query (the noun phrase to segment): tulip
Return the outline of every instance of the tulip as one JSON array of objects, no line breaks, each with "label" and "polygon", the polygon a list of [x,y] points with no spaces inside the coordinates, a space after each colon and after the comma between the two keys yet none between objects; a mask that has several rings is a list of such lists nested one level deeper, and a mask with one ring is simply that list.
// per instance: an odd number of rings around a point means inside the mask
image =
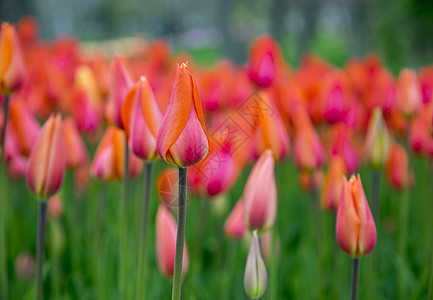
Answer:
[{"label": "tulip", "polygon": [[359,175],[355,176],[354,175],[348,180],[344,177],[340,201],[338,208],[336,223],[336,234],[338,243],[341,249],[353,258],[359,258],[367,254],[373,250],[376,242],[376,226],[367,201],[362,185],[361,180]]},{"label": "tulip", "polygon": [[282,67],[283,62],[281,49],[277,42],[269,36],[262,36],[261,38],[257,39],[250,49],[249,60],[247,70],[250,80],[259,87],[266,88],[270,86],[278,74],[278,69]]},{"label": "tulip", "polygon": [[48,200],[48,215],[53,218],[57,219],[61,217],[63,214],[63,208],[62,199],[61,199],[59,194],[57,194],[53,196]]},{"label": "tulip", "polygon": [[15,261],[15,273],[17,277],[21,280],[25,280],[30,282],[33,278],[34,270],[34,259],[32,253],[31,253],[27,251],[24,251],[19,253]]},{"label": "tulip", "polygon": [[373,168],[377,169],[381,167],[386,163],[389,151],[390,143],[390,137],[382,116],[382,110],[379,108],[375,108],[370,118],[365,143],[365,149],[364,154],[369,160]]},{"label": "tulip", "polygon": [[339,121],[343,118],[344,114],[345,94],[345,90],[343,73],[339,72],[334,72],[327,75],[321,87],[319,98],[321,102],[321,110],[323,118],[327,123],[333,124]]},{"label": "tulip", "polygon": [[224,226],[224,230],[227,236],[233,239],[241,239],[244,235],[246,231],[246,228],[244,220],[244,215],[243,202],[242,197],[236,204],[233,209],[232,211],[226,220]]},{"label": "tulip", "polygon": [[80,136],[75,122],[72,118],[67,118],[63,123],[63,134],[66,148],[66,152],[67,166],[71,168],[76,168],[77,166],[86,164],[88,159],[87,152],[86,148]]},{"label": "tulip", "polygon": [[[320,169],[311,172],[307,170],[300,170],[298,180],[301,188],[305,191],[307,191],[313,194],[316,194],[317,188],[321,186],[323,181],[323,171]],[[316,197],[315,195],[313,196]]]},{"label": "tulip", "polygon": [[341,192],[343,184],[343,180],[346,172],[346,168],[343,159],[339,156],[333,156],[330,161],[329,167],[325,178],[322,190],[321,199],[321,206],[328,210],[336,212],[340,199]]},{"label": "tulip", "polygon": [[22,155],[27,156],[29,155],[33,145],[38,135],[40,128],[39,124],[35,118],[28,110],[25,103],[19,99],[13,99],[10,104],[9,110],[9,114],[11,125],[16,135],[19,148]]},{"label": "tulip", "polygon": [[109,93],[109,97],[106,109],[106,115],[105,115],[107,123],[118,128],[123,129],[124,125],[121,116],[121,110],[127,94],[133,84],[132,80],[127,70],[126,62],[120,55],[116,55],[111,63],[109,72],[110,76]]},{"label": "tulip", "polygon": [[122,120],[127,137],[129,147],[135,155],[147,161],[151,161],[158,158],[158,154],[156,148],[156,140],[163,116],[157,104],[150,86],[146,78],[142,76],[139,81],[130,89],[127,95],[121,111]]},{"label": "tulip", "polygon": [[[159,206],[156,217],[156,223],[155,227],[156,233],[156,252],[159,270],[170,279],[173,276],[174,270],[175,255],[176,241],[176,229],[177,225],[174,219],[168,210],[165,206]],[[183,275],[187,272],[189,264],[189,258],[187,248],[184,244],[182,271]]]},{"label": "tulip", "polygon": [[259,299],[264,293],[266,289],[267,283],[267,274],[265,265],[260,251],[260,247],[258,238],[256,230],[254,231],[252,236],[251,243],[245,269],[244,278],[244,287],[246,292],[250,299]]},{"label": "tulip", "polygon": [[0,94],[7,95],[21,88],[25,81],[26,77],[26,70],[24,64],[19,40],[15,28],[11,25],[7,23],[3,23],[1,26],[0,37]]},{"label": "tulip", "polygon": [[276,184],[274,170],[274,160],[272,151],[268,149],[261,156],[254,166],[250,174],[245,187],[243,195],[244,213],[245,223],[250,230],[259,230],[260,232],[264,232],[272,226],[276,218],[277,200]]},{"label": "tulip", "polygon": [[209,150],[209,142],[205,127],[201,104],[196,84],[194,79],[185,63],[177,67],[176,77],[171,97],[167,111],[163,119],[157,138],[157,150],[162,159],[173,165],[184,168],[191,166],[201,161],[207,154]]},{"label": "tulip", "polygon": [[57,192],[62,183],[66,167],[65,148],[62,127],[62,120],[60,115],[52,115],[45,123],[41,129],[40,133],[32,148],[29,159],[26,174],[27,183],[30,190],[38,199],[45,200]]},{"label": "tulip", "polygon": [[178,173],[176,169],[172,168],[169,168],[162,171],[158,176],[156,180],[156,187],[159,198],[164,205],[168,208],[172,208],[177,206],[178,190]]},{"label": "tulip", "polygon": [[422,103],[422,93],[420,84],[415,72],[407,69],[403,69],[400,73],[398,80],[397,95],[397,103],[400,109],[406,116],[410,117],[414,115],[421,109]]},{"label": "tulip", "polygon": [[419,73],[419,79],[421,86],[422,89],[423,103],[430,103],[433,97],[433,67],[429,66],[429,67],[422,68]]},{"label": "tulip", "polygon": [[355,172],[358,167],[359,161],[357,150],[356,146],[354,144],[355,138],[355,133],[353,128],[342,123],[332,125],[331,134],[331,155],[339,155],[343,160],[345,164],[346,168],[349,173]]},{"label": "tulip", "polygon": [[387,179],[390,185],[394,188],[398,190],[402,190],[409,183],[408,160],[408,156],[403,146],[399,145],[398,143],[394,142],[391,146],[387,163],[385,168]]}]

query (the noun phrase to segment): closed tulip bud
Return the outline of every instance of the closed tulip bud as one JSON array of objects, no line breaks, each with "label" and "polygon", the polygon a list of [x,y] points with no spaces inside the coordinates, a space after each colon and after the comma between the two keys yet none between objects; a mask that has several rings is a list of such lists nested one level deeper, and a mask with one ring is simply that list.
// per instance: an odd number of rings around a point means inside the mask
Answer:
[{"label": "closed tulip bud", "polygon": [[3,23],[1,26],[0,37],[0,93],[6,95],[21,88],[26,78],[26,71],[23,60],[20,43],[15,28],[11,25],[7,23]]},{"label": "closed tulip bud", "polygon": [[[290,145],[289,141],[289,137],[286,129],[277,109],[273,107],[273,113],[266,113],[262,114],[257,117],[258,125],[257,138],[258,150],[260,154],[268,148],[272,150],[276,161],[283,159],[288,153]],[[266,102],[271,108],[273,105],[270,100],[268,95],[264,92],[260,92],[258,95],[262,101]]]},{"label": "closed tulip bud", "polygon": [[[162,273],[169,278],[172,278],[174,270],[175,255],[176,241],[176,235],[177,225],[173,217],[165,206],[160,205],[157,212],[156,219],[156,254],[159,268]],[[183,275],[187,272],[189,264],[188,252],[185,243],[184,245],[182,271]]]},{"label": "closed tulip bud", "polygon": [[48,215],[53,218],[57,219],[60,218],[63,214],[63,206],[62,201],[59,194],[57,194],[48,199]]},{"label": "closed tulip bud", "polygon": [[88,159],[87,151],[83,141],[79,134],[75,121],[71,118],[67,118],[63,123],[63,132],[66,149],[67,167],[74,168],[80,165],[86,164]]},{"label": "closed tulip bud", "polygon": [[367,254],[373,250],[376,242],[376,226],[365,195],[359,175],[355,176],[354,175],[348,180],[344,177],[340,201],[337,214],[336,223],[336,235],[339,246],[345,252],[352,257],[358,258]]},{"label": "closed tulip bud", "polygon": [[40,133],[32,148],[30,155],[26,172],[26,177],[28,186],[31,192],[35,194],[39,199],[44,200],[56,193],[59,189],[62,183],[66,167],[65,147],[64,142],[62,128],[62,120],[60,115],[51,115],[41,129]]},{"label": "closed tulip bud", "polygon": [[131,88],[127,95],[123,105],[121,114],[124,127],[128,140],[128,144],[133,153],[137,156],[147,161],[155,160],[159,157],[156,148],[156,140],[163,116],[157,104],[150,86],[146,78],[142,76],[139,81]]},{"label": "closed tulip bud", "polygon": [[367,131],[367,134],[365,142],[365,150],[364,154],[369,160],[372,166],[377,169],[385,165],[388,155],[391,142],[389,134],[382,116],[382,111],[380,108],[376,107],[371,115]]},{"label": "closed tulip bud", "polygon": [[397,94],[397,104],[400,109],[406,116],[410,117],[414,115],[421,109],[422,103],[422,93],[420,84],[416,73],[407,69],[402,70],[398,79]]},{"label": "closed tulip bud", "polygon": [[244,287],[246,292],[250,299],[259,299],[264,293],[266,289],[267,283],[267,273],[265,265],[260,251],[260,247],[258,237],[256,231],[254,231],[252,236],[251,243],[245,269],[244,278]]},{"label": "closed tulip bud", "polygon": [[13,128],[16,135],[17,141],[18,146],[20,151],[24,156],[28,156],[37,137],[39,133],[40,127],[37,121],[33,115],[29,112],[24,102],[19,99],[13,99],[15,100],[10,102],[10,109],[9,113],[11,125]]},{"label": "closed tulip bud", "polygon": [[274,170],[274,160],[272,152],[268,148],[260,157],[254,166],[250,174],[243,193],[245,223],[250,230],[258,230],[263,232],[270,228],[274,223],[276,217],[277,199],[276,184]]},{"label": "closed tulip bud", "polygon": [[409,182],[408,160],[408,156],[403,146],[399,145],[400,144],[394,142],[391,146],[387,163],[385,168],[387,180],[392,187],[398,190],[401,190],[407,186]]},{"label": "closed tulip bud", "polygon": [[107,123],[118,128],[123,129],[124,127],[123,122],[121,116],[121,110],[127,94],[133,84],[132,80],[127,70],[126,66],[126,62],[123,58],[116,54],[110,66],[109,75],[110,75],[109,80],[109,97],[106,109],[106,115],[105,115]]},{"label": "closed tulip bud", "polygon": [[336,212],[340,199],[343,182],[344,177],[346,173],[346,169],[345,164],[343,160],[340,156],[333,156],[330,161],[330,163],[324,182],[322,190],[321,199],[321,206],[328,210]]},{"label": "closed tulip bud", "polygon": [[225,222],[224,226],[224,230],[227,236],[233,239],[241,239],[244,235],[246,231],[246,225],[245,227],[244,217],[243,202],[242,198],[238,200],[232,211]]},{"label": "closed tulip bud", "polygon": [[281,49],[277,42],[269,36],[263,36],[256,41],[252,46],[250,50],[249,59],[247,70],[249,78],[253,83],[262,88],[266,88],[270,86],[274,80],[277,75],[278,69],[282,63],[282,58]]},{"label": "closed tulip bud", "polygon": [[185,63],[178,67],[171,97],[167,110],[162,122],[157,138],[157,150],[162,159],[171,164],[176,166],[185,168],[193,165],[204,159],[209,150],[209,142],[205,127],[203,114],[200,100],[196,84],[194,79]]}]

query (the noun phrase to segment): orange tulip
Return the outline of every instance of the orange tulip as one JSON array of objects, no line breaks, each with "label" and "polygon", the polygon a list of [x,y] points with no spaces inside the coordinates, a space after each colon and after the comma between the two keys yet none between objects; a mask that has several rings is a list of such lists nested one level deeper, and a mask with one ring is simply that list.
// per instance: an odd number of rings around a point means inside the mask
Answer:
[{"label": "orange tulip", "polygon": [[44,200],[56,193],[60,187],[62,183],[66,167],[65,147],[64,142],[62,128],[62,120],[60,115],[51,115],[49,119],[45,122],[35,143],[32,148],[26,172],[27,183],[29,188],[39,199]]},{"label": "orange tulip", "polygon": [[385,169],[387,179],[390,185],[397,190],[401,190],[408,185],[409,181],[408,160],[408,156],[404,147],[395,142],[391,146],[388,158]]},{"label": "orange tulip", "polygon": [[375,223],[366,198],[359,175],[355,176],[354,175],[348,180],[344,177],[340,201],[338,208],[336,223],[336,235],[338,243],[341,249],[349,255],[353,257],[358,258],[367,254],[373,250],[376,242],[376,230]]},{"label": "orange tulip", "polygon": [[[161,205],[158,209],[156,217],[156,254],[159,268],[162,273],[169,278],[172,278],[174,270],[175,255],[176,241],[176,235],[177,225],[173,217],[170,213],[166,207]],[[186,244],[184,244],[182,272],[184,275],[187,272],[189,264],[189,259]]]},{"label": "orange tulip", "polygon": [[245,187],[243,195],[245,223],[250,230],[258,230],[263,232],[272,227],[276,217],[277,203],[277,197],[276,184],[274,170],[274,160],[272,151],[268,149],[261,156],[254,166],[250,174]]},{"label": "orange tulip", "polygon": [[403,69],[400,73],[398,80],[397,95],[397,103],[400,109],[405,115],[410,117],[414,115],[421,109],[422,103],[422,95],[421,86],[418,79],[417,75],[412,71],[407,69]]},{"label": "orange tulip", "polygon": [[11,25],[7,23],[3,23],[1,27],[0,36],[0,93],[6,95],[21,88],[26,78],[26,70],[24,64],[19,40],[15,28]]},{"label": "orange tulip", "polygon": [[160,128],[157,138],[157,150],[162,159],[169,163],[183,168],[191,166],[201,161],[207,154],[209,150],[209,142],[205,127],[203,114],[200,100],[196,84],[194,79],[185,63],[177,67],[176,77],[170,102]]},{"label": "orange tulip", "polygon": [[79,134],[75,121],[71,118],[67,118],[63,123],[63,132],[66,148],[67,167],[74,168],[79,165],[83,165],[87,163],[88,158],[87,151],[82,139]]},{"label": "orange tulip", "polygon": [[177,207],[178,199],[177,201],[178,191],[178,170],[173,168],[169,168],[162,171],[158,176],[156,180],[156,187],[159,198],[165,206],[169,208],[173,208]]},{"label": "orange tulip", "polygon": [[246,231],[246,228],[244,220],[244,215],[243,202],[242,198],[238,200],[232,211],[226,220],[224,226],[224,230],[227,236],[233,239],[239,239],[243,237]]},{"label": "orange tulip", "polygon": [[17,141],[20,151],[24,156],[28,156],[35,141],[39,133],[40,127],[36,119],[28,110],[25,103],[19,99],[14,99],[10,103],[10,112],[9,110],[10,121],[15,133],[16,133]]},{"label": "orange tulip", "polygon": [[149,161],[157,159],[159,157],[156,149],[156,140],[163,116],[156,102],[151,88],[146,78],[142,76],[139,81],[130,89],[123,104],[121,114],[124,127],[128,140],[129,147],[135,155],[145,160]]},{"label": "orange tulip", "polygon": [[109,93],[109,97],[108,102],[106,108],[106,115],[105,115],[107,123],[118,128],[123,129],[124,127],[123,122],[121,116],[121,110],[127,94],[133,84],[132,80],[127,70],[126,61],[120,55],[116,55],[111,63],[109,72],[110,76]]},{"label": "orange tulip", "polygon": [[330,211],[335,211],[337,210],[342,188],[344,176],[345,176],[346,170],[345,164],[343,160],[340,156],[333,156],[330,161],[329,167],[325,178],[322,190],[321,199],[321,206]]}]

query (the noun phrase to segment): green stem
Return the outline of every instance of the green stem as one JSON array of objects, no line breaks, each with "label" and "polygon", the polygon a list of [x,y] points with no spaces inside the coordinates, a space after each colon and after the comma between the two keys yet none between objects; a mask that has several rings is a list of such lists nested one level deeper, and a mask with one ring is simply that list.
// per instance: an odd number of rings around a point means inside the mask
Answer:
[{"label": "green stem", "polygon": [[151,195],[151,186],[152,180],[153,162],[146,162],[145,167],[145,181],[144,185],[142,211],[141,218],[141,222],[139,240],[139,269],[137,281],[136,292],[136,299],[138,300],[145,299],[146,270],[147,252],[148,248],[147,241],[149,222],[150,211]]},{"label": "green stem", "polygon": [[[379,228],[380,222],[380,171],[374,168],[372,175],[372,189],[371,200],[373,217],[377,228],[377,232],[380,232]],[[377,268],[376,263],[376,252],[379,250],[374,250],[369,256],[367,260],[367,268],[369,271],[370,276],[367,277],[367,284],[366,282],[367,289],[367,293],[368,299],[374,299],[376,291],[376,272],[375,274]]]},{"label": "green stem", "polygon": [[318,281],[316,283],[316,287],[319,295],[319,299],[323,298],[322,297],[322,265],[323,261],[322,244],[323,246],[322,237],[323,234],[322,229],[322,225],[321,214],[319,205],[318,192],[318,188],[315,183],[314,172],[311,175],[311,197],[312,201],[313,215],[315,230],[316,249],[317,253],[317,259],[318,263],[317,268]]},{"label": "green stem", "polygon": [[7,211],[7,203],[6,196],[7,182],[5,151],[5,144],[6,130],[8,122],[9,99],[9,95],[3,95],[4,97],[3,107],[4,119],[1,135],[1,142],[0,165],[0,172],[2,187],[2,196],[0,200],[0,298],[8,298],[8,281],[7,260],[6,233],[6,229],[7,223],[5,219],[7,218],[6,209]]},{"label": "green stem", "polygon": [[98,198],[96,221],[94,232],[94,270],[95,282],[97,283],[99,294],[98,296],[101,297],[101,277],[100,279],[101,274],[100,270],[101,264],[100,265],[101,257],[100,249],[101,241],[101,229],[103,221],[103,215],[105,204],[106,193],[107,189],[107,183],[102,183],[100,194]]},{"label": "green stem", "polygon": [[351,295],[351,299],[353,300],[357,300],[358,298],[359,277],[360,258],[353,258],[352,261],[352,276]]},{"label": "green stem", "polygon": [[380,204],[380,174],[379,170],[374,169],[376,170],[373,170],[372,183],[372,203],[373,215],[376,225],[377,226],[379,222]]},{"label": "green stem", "polygon": [[120,202],[120,210],[119,208],[120,218],[119,216],[120,224],[119,228],[120,232],[119,234],[120,240],[120,252],[119,250],[120,255],[119,262],[120,262],[119,283],[120,299],[127,299],[127,282],[129,277],[128,270],[128,207],[127,202],[128,198],[129,172],[129,156],[128,141],[125,134],[125,147],[124,151],[125,156],[124,165],[124,173],[121,199]]},{"label": "green stem", "polygon": [[45,243],[45,233],[46,221],[47,201],[38,200],[38,216],[37,239],[37,243],[36,248],[37,248],[36,271],[36,289],[35,300],[43,300],[43,283],[42,272],[44,259]]},{"label": "green stem", "polygon": [[181,298],[182,269],[185,232],[186,214],[186,208],[187,188],[186,184],[187,174],[187,168],[179,168],[179,184],[178,207],[177,230],[176,246],[175,255],[175,261],[173,279],[172,299],[180,300]]}]

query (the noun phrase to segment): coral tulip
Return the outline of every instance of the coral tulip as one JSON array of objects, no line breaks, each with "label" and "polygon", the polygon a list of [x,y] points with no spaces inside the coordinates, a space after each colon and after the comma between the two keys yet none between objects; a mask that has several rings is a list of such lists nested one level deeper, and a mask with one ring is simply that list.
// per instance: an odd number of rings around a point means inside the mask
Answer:
[{"label": "coral tulip", "polygon": [[359,174],[358,176],[352,175],[350,179],[348,180],[344,177],[340,201],[338,208],[336,223],[336,235],[339,246],[345,252],[352,257],[358,258],[367,254],[373,250],[376,242],[376,226],[365,195]]},{"label": "coral tulip", "polygon": [[257,230],[264,232],[272,226],[276,218],[277,200],[276,184],[274,170],[274,160],[272,151],[268,149],[261,156],[253,168],[250,174],[243,193],[244,213],[245,223],[250,230]]},{"label": "coral tulip", "polygon": [[148,161],[154,160],[159,157],[156,148],[156,140],[163,116],[156,102],[151,88],[146,78],[142,76],[139,81],[130,89],[123,104],[121,114],[124,127],[128,140],[129,147],[136,156]]},{"label": "coral tulip", "polygon": [[14,27],[6,22],[1,25],[0,38],[0,93],[6,95],[21,88],[25,81],[26,77],[26,71],[21,51],[21,48],[18,36]]},{"label": "coral tulip", "polygon": [[157,138],[157,149],[160,156],[167,162],[176,166],[185,168],[193,165],[201,161],[207,154],[209,150],[209,142],[205,127],[203,114],[200,100],[196,84],[194,79],[185,63],[177,67],[177,71],[170,102],[160,128]]},{"label": "coral tulip", "polygon": [[401,111],[407,116],[412,116],[416,114],[421,108],[422,104],[422,93],[421,86],[415,72],[407,69],[402,70],[398,79],[397,96],[397,103]]},{"label": "coral tulip", "polygon": [[232,211],[225,222],[224,226],[224,230],[227,236],[233,239],[239,239],[243,237],[246,231],[246,228],[244,220],[244,215],[243,202],[242,198],[238,200]]},{"label": "coral tulip", "polygon": [[107,123],[118,128],[123,129],[124,127],[123,122],[121,116],[121,110],[127,94],[133,84],[132,80],[127,70],[126,61],[120,55],[116,55],[111,63],[109,72],[110,76],[109,93],[109,97],[106,109],[106,115],[105,115]]},{"label": "coral tulip", "polygon": [[[175,257],[176,237],[176,230],[177,226],[175,221],[173,217],[165,206],[159,206],[156,217],[156,252],[158,264],[159,268],[164,275],[170,278],[173,276],[174,268]],[[182,271],[183,275],[187,272],[189,264],[189,258],[187,248],[184,244]]]},{"label": "coral tulip", "polygon": [[343,180],[346,172],[346,168],[343,159],[339,156],[333,156],[330,160],[329,166],[324,182],[321,197],[321,205],[325,208],[330,211],[335,211],[337,210],[343,184]]},{"label": "coral tulip", "polygon": [[83,141],[79,134],[75,121],[71,118],[67,118],[63,123],[63,132],[66,149],[67,167],[74,168],[80,165],[86,164],[88,159],[87,151]]},{"label": "coral tulip", "polygon": [[62,183],[66,167],[65,147],[64,143],[62,127],[62,120],[60,115],[51,115],[49,119],[45,122],[35,143],[32,148],[26,172],[27,183],[29,188],[39,199],[44,200],[56,193],[60,187]]},{"label": "coral tulip", "polygon": [[251,244],[246,264],[244,276],[244,287],[247,294],[251,299],[259,299],[264,293],[266,289],[267,283],[267,274],[265,265],[261,254],[259,240],[256,232],[254,230],[251,242]]},{"label": "coral tulip", "polygon": [[404,147],[395,142],[391,146],[387,163],[385,168],[387,180],[394,189],[400,190],[407,186],[409,182],[408,161],[408,156]]}]

